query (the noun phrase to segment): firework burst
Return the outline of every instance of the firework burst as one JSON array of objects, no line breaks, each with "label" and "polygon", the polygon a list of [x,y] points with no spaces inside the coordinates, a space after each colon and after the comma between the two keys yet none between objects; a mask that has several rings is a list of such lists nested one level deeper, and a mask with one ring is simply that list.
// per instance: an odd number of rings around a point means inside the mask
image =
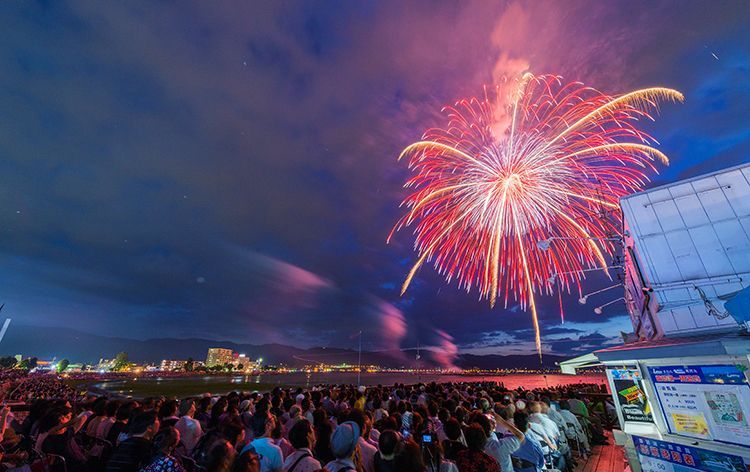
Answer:
[{"label": "firework burst", "polygon": [[[398,158],[406,157],[413,175],[404,186],[412,191],[403,203],[409,209],[389,234],[413,224],[417,259],[402,287],[403,295],[420,266],[429,261],[449,282],[454,279],[467,291],[474,289],[493,306],[499,297],[506,306],[512,298],[532,313],[537,351],[541,357],[541,340],[534,294],[551,294],[555,288],[570,291],[574,286],[579,288],[586,269],[607,266],[607,257],[617,249],[610,237],[619,233],[618,202],[620,197],[641,190],[652,174],[657,173],[656,163],[668,164],[668,157],[651,145],[656,141],[635,126],[643,119],[650,119],[660,100],[683,101],[682,93],[666,88],[647,88],[619,96],[610,96],[577,82],[564,84],[558,76],[524,74],[508,97],[497,88],[485,91],[483,98],[463,99],[443,109],[448,121],[445,128],[427,130],[420,141],[407,146]],[[554,241],[553,250],[540,251],[538,241]]]}]

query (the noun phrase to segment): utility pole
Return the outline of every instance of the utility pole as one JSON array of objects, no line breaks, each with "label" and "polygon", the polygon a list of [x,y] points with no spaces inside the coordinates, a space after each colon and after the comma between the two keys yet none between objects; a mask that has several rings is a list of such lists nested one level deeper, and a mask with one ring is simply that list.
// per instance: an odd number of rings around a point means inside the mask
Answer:
[{"label": "utility pole", "polygon": [[359,333],[359,339],[358,356],[358,360],[357,383],[358,387],[361,386],[361,361],[362,339],[362,330],[360,330]]}]

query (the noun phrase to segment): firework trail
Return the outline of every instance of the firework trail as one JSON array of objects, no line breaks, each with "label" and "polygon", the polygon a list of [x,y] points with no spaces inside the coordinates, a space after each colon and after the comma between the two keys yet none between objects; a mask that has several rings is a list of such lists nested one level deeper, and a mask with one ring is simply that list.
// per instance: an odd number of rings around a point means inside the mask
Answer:
[{"label": "firework trail", "polygon": [[[648,88],[617,96],[606,95],[578,82],[564,84],[558,76],[524,74],[510,96],[485,88],[484,98],[463,99],[443,109],[449,120],[445,128],[427,130],[420,141],[407,146],[398,158],[407,157],[412,176],[404,185],[412,191],[403,203],[409,210],[392,229],[389,239],[401,228],[413,225],[418,258],[402,286],[403,295],[418,269],[427,261],[449,282],[454,279],[468,292],[473,288],[493,306],[499,296],[506,306],[511,298],[531,311],[537,350],[541,358],[541,340],[534,294],[551,294],[555,288],[570,291],[573,286],[579,287],[586,268],[607,267],[607,259],[616,249],[611,237],[620,233],[618,217],[603,218],[602,213],[619,213],[618,198],[642,189],[651,174],[658,173],[654,163],[668,164],[668,157],[651,145],[655,140],[635,126],[642,120],[649,119],[661,100],[683,101],[683,94],[668,88]],[[537,247],[538,241],[551,241],[553,250],[543,251]]]}]

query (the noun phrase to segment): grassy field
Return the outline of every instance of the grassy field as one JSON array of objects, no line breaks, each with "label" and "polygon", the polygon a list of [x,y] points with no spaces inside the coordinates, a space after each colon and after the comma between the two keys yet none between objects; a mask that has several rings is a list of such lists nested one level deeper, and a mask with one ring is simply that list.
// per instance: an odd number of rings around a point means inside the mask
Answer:
[{"label": "grassy field", "polygon": [[[159,380],[153,379],[136,379],[112,382],[93,383],[98,387],[108,391],[136,398],[142,398],[152,396],[180,397],[197,396],[207,392],[214,394],[223,394],[233,391],[252,391],[267,392],[278,386],[284,387],[291,386],[283,383],[275,383],[237,382],[228,377],[226,378],[213,378],[209,381],[199,378],[183,378]],[[70,385],[81,387],[87,384],[92,384],[91,381],[67,381]]]}]

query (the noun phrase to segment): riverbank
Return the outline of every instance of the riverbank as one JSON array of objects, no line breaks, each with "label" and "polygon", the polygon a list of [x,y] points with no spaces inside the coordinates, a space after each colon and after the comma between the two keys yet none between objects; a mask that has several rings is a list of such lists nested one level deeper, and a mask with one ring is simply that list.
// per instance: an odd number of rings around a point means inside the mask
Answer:
[{"label": "riverbank", "polygon": [[[225,394],[232,391],[259,392],[269,391],[276,387],[298,387],[309,388],[321,384],[358,384],[356,373],[300,373],[289,374],[263,374],[251,376],[203,376],[168,378],[133,378],[89,382],[87,387],[97,393],[104,391],[114,394],[136,398],[152,396],[183,397],[200,395],[204,393]],[[606,377],[601,374],[591,374],[574,376],[559,374],[512,374],[497,376],[477,376],[426,374],[378,373],[362,373],[360,380],[361,384],[366,386],[439,382],[498,382],[510,389],[521,387],[525,389],[548,388],[579,383],[589,383],[606,384]]]}]

